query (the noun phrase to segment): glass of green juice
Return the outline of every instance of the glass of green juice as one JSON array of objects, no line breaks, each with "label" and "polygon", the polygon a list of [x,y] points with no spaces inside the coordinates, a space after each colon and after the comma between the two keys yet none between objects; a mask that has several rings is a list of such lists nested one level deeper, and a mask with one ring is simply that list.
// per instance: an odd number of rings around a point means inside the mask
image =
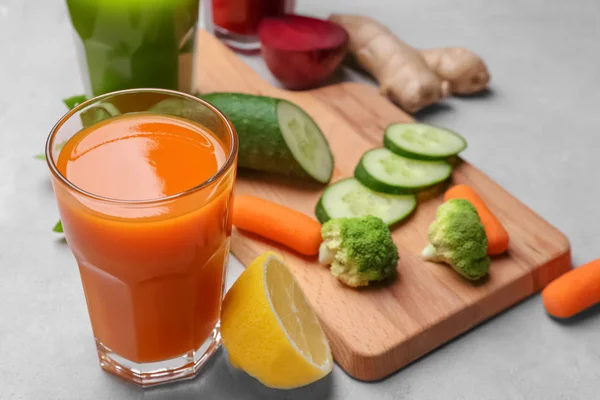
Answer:
[{"label": "glass of green juice", "polygon": [[176,90],[191,93],[194,87],[194,68],[196,53],[196,33],[200,10],[200,0],[66,0],[71,19],[76,35],[76,40],[85,89],[88,95],[95,96],[119,90],[135,88],[156,88]]}]

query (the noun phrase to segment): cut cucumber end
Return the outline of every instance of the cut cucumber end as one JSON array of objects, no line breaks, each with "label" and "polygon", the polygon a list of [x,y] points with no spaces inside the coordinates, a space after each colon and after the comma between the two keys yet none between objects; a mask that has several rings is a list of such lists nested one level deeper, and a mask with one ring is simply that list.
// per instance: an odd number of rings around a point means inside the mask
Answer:
[{"label": "cut cucumber end", "polygon": [[216,92],[202,95],[202,98],[221,110],[229,119],[235,127],[239,139],[238,156],[238,167],[282,175],[301,180],[311,179],[321,183],[327,183],[331,179],[334,161],[326,139],[310,116],[299,107],[287,101],[277,98],[239,93]]},{"label": "cut cucumber end", "polygon": [[427,189],[444,181],[450,177],[452,170],[451,165],[446,161],[441,160],[435,161],[416,160],[398,155],[385,148],[377,148],[365,153],[356,167],[354,174],[355,178],[365,186],[374,191],[391,194],[400,194],[415,193]]},{"label": "cut cucumber end", "polygon": [[331,219],[345,217],[350,218],[371,215],[381,218],[388,225],[392,225],[401,221],[410,215],[416,207],[417,203],[416,196],[412,195],[392,195],[374,192],[362,185],[354,178],[347,178],[337,182],[326,189],[316,206],[315,213],[319,222],[323,223]]},{"label": "cut cucumber end", "polygon": [[384,146],[396,154],[411,158],[426,160],[444,160],[461,152],[467,147],[467,143],[465,139],[457,133],[447,129],[419,123],[411,124],[393,124],[387,127],[384,136]]},{"label": "cut cucumber end", "polygon": [[282,135],[285,142],[295,159],[306,172],[309,176],[322,183],[328,183],[332,177],[334,164],[333,157],[326,139],[319,128],[310,116],[297,106],[284,100],[280,100],[277,104],[277,116]]}]

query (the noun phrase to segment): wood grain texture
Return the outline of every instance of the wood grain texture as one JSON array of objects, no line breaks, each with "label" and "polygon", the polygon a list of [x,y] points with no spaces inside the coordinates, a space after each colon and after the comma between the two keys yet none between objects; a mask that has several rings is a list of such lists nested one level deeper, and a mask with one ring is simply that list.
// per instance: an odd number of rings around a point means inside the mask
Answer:
[{"label": "wood grain texture", "polygon": [[[422,196],[417,211],[408,221],[393,230],[393,237],[399,249],[398,279],[386,286],[355,290],[345,287],[332,277],[328,269],[317,264],[316,258],[305,258],[253,236],[233,230],[232,251],[245,265],[267,249],[277,248],[286,260],[316,311],[330,340],[336,362],[353,377],[362,380],[375,380],[385,377],[481,322],[540,290],[550,281],[571,267],[570,248],[565,236],[470,164],[460,161],[453,175],[453,183],[466,183],[478,192],[509,232],[511,241],[508,254],[493,259],[489,278],[479,284],[468,283],[447,266],[421,261],[419,254],[427,242],[427,230],[442,199],[441,192]],[[336,163],[333,181],[350,176],[365,149],[381,146],[383,130],[391,122],[410,122],[411,118],[380,95],[376,89],[356,83],[344,83],[304,92],[289,92],[269,86],[254,71],[211,35],[201,31],[197,80],[199,92],[233,91],[287,98],[305,109],[317,122],[330,142]],[[323,189],[321,185],[291,183],[276,177],[266,177],[262,174],[241,171],[236,186],[236,193],[256,195],[288,206],[314,217],[314,207]]]}]

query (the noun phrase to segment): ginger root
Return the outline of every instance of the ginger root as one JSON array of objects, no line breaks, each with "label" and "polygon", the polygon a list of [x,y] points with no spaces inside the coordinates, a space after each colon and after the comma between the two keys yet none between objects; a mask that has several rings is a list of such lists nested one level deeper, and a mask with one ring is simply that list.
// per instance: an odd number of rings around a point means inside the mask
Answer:
[{"label": "ginger root", "polygon": [[449,83],[441,78],[428,67],[424,59],[417,50],[400,40],[386,27],[371,18],[363,16],[333,14],[329,19],[345,28],[350,37],[349,48],[360,65],[379,82],[381,92],[409,113],[413,113],[427,106],[435,103],[449,94]]},{"label": "ginger root", "polygon": [[334,14],[328,18],[344,27],[350,36],[349,48],[358,63],[379,82],[381,92],[409,113],[413,113],[440,100],[450,94],[472,94],[487,88],[490,76],[483,60],[473,52],[463,48],[447,48],[424,50],[417,50],[401,40],[386,27],[375,20],[366,16]]},{"label": "ginger root", "polygon": [[453,48],[447,48],[420,50],[420,53],[425,60],[429,68],[435,72],[439,77],[449,82],[453,94],[467,95],[476,93],[487,89],[488,83],[490,79],[490,75],[486,66],[482,59],[476,54],[469,50],[464,48],[455,47]]}]

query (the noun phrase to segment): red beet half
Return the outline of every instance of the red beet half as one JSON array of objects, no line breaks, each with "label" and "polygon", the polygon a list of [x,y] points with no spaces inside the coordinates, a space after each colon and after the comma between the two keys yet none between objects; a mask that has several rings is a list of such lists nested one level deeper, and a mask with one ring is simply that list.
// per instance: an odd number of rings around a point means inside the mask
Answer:
[{"label": "red beet half", "polygon": [[264,18],[261,22],[259,28],[259,36],[262,47],[262,54],[267,65],[274,76],[286,87],[290,89],[304,89],[316,86],[330,76],[340,64],[345,55],[349,38],[347,32],[338,24],[324,20],[296,15],[284,15],[286,16]]}]

